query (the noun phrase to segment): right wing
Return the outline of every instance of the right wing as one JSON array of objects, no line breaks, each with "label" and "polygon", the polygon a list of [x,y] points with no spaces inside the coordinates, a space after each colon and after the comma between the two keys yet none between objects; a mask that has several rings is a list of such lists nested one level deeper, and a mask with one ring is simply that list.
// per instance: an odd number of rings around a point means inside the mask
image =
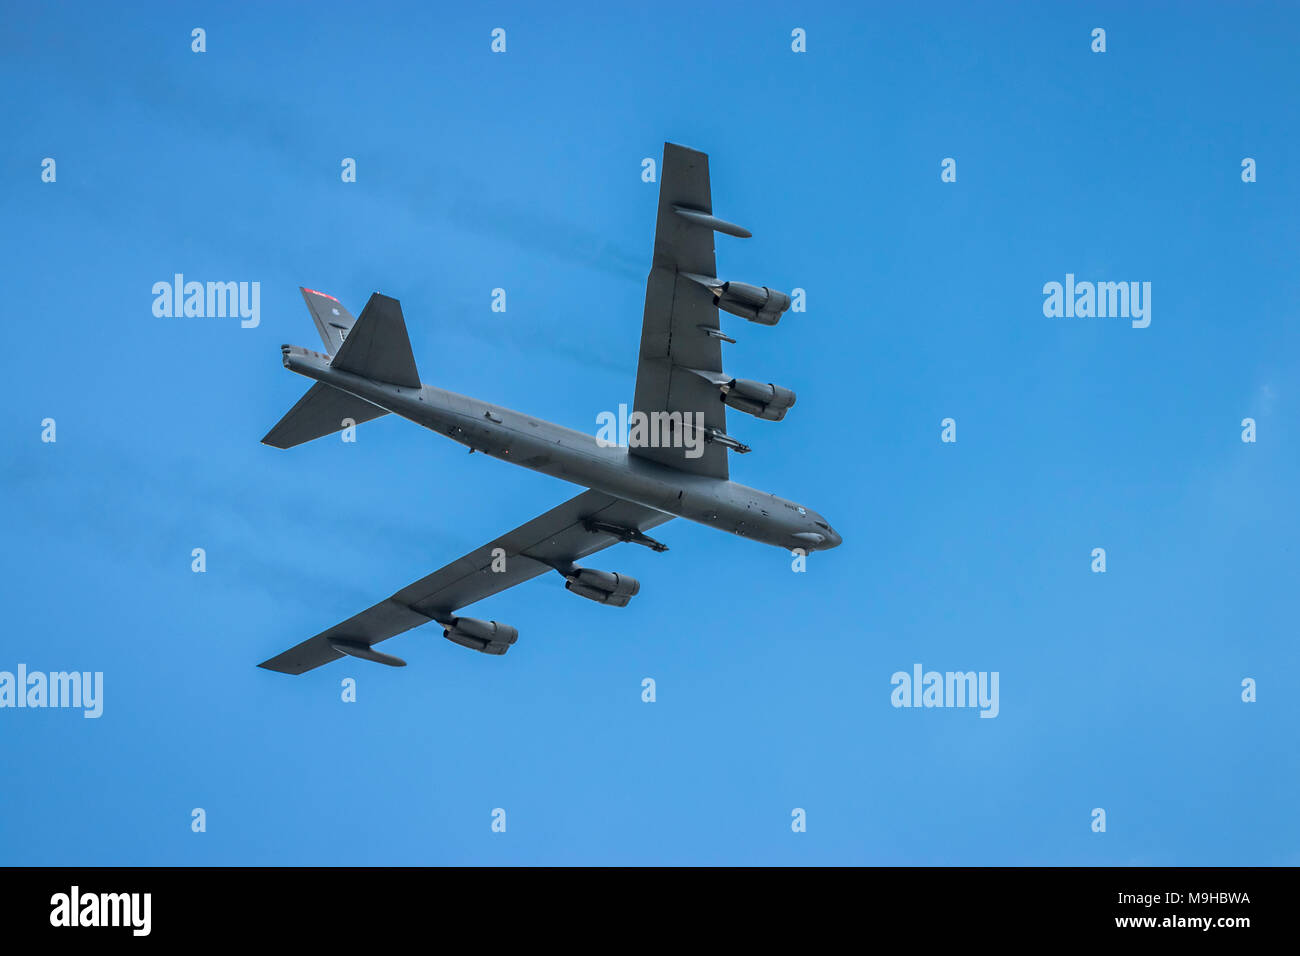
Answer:
[{"label": "right wing", "polygon": [[[300,674],[348,654],[400,666],[400,660],[371,650],[374,644],[430,621],[455,621],[452,612],[554,569],[569,570],[575,561],[627,539],[663,548],[641,533],[669,521],[673,516],[590,489],[572,499],[395,593],[389,598],[258,666],[283,673]],[[481,649],[489,653],[504,654],[510,644],[491,643]],[[493,571],[495,549],[504,552],[504,570]]]}]

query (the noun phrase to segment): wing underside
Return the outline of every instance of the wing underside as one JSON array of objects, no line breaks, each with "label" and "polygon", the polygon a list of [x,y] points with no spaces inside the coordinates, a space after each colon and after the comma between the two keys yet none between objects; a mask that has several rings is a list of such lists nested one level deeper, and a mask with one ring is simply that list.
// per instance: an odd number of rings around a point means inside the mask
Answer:
[{"label": "wing underside", "polygon": [[[680,412],[688,423],[702,420],[705,429],[725,433],[725,408],[716,385],[695,372],[722,373],[720,337],[718,313],[710,291],[684,274],[716,277],[714,228],[697,217],[682,215],[681,210],[712,215],[708,155],[682,146],[665,143],[652,267],[648,278],[634,404],[634,409],[646,415]],[[688,472],[726,479],[729,475],[726,447],[709,440],[699,457],[688,457],[685,447],[631,447],[628,452]]]},{"label": "wing underside", "polygon": [[[335,645],[368,647],[430,621],[448,619],[455,611],[549,571],[567,568],[582,558],[669,521],[673,516],[595,491],[589,490],[404,588],[387,599],[259,665],[266,669],[297,675],[345,656]],[[504,570],[493,570],[494,559],[504,555]]]}]

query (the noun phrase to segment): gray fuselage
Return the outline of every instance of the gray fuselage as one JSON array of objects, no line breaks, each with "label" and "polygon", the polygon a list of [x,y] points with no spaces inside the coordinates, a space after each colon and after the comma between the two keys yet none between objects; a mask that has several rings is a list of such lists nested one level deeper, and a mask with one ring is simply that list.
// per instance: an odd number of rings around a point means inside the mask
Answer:
[{"label": "gray fuselage", "polygon": [[416,388],[386,384],[330,367],[330,356],[287,344],[282,348],[286,368],[356,396],[441,434],[475,451],[623,499],[743,537],[750,538],[785,549],[824,550],[838,546],[842,540],[819,513],[788,500],[727,480],[688,473],[628,454],[627,448],[603,445],[594,436],[559,426],[512,410],[427,385]]}]

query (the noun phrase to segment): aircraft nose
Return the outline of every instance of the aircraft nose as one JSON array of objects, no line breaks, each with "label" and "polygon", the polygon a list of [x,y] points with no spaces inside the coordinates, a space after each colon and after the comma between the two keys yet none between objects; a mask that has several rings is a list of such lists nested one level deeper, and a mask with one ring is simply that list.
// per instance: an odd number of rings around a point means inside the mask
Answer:
[{"label": "aircraft nose", "polygon": [[832,549],[839,546],[842,542],[841,536],[832,529],[828,529],[827,539],[823,545],[823,549]]}]

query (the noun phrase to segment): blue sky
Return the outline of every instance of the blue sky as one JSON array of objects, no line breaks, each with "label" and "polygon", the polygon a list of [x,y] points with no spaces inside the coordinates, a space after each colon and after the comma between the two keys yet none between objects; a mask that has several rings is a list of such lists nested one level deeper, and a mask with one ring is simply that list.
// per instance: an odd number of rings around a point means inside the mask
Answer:
[{"label": "blue sky", "polygon": [[[5,610],[0,669],[103,671],[105,714],[0,708],[0,862],[14,864],[1298,864],[1297,434],[1297,11],[1282,5],[1044,4],[890,6],[666,3],[619,12],[506,3],[468,13],[429,5],[159,5],[14,7],[0,43],[6,336],[3,495]],[[573,599],[554,578],[539,579],[469,610],[519,627],[519,643],[502,659],[466,652],[427,627],[384,644],[407,669],[343,661],[294,679],[253,666],[575,494],[574,486],[465,451],[394,416],[362,426],[354,446],[329,438],[282,453],[257,441],[308,385],[280,367],[280,343],[319,346],[298,285],[331,291],[357,312],[376,289],[401,299],[424,381],[583,429],[631,398],[658,188],[639,176],[667,139],[709,152],[716,213],[752,228],[753,240],[717,239],[721,275],[807,293],[808,308],[769,330],[724,315],[730,372],[794,387],[800,401],[780,425],[731,414],[731,431],[755,449],[732,463],[733,479],[816,507],[846,541],[795,575],[784,552],[678,520],[660,529],[668,554],[623,545],[590,564],[640,577],[642,593],[622,611]],[[1001,713],[891,707],[891,675],[913,667],[999,672]],[[261,282],[261,321],[155,318],[150,288],[179,271],[192,279]],[[1151,282],[1152,324],[1043,316],[1043,284],[1065,278]],[[357,159],[358,182],[340,182],[341,158]],[[489,52],[492,28],[507,29],[507,53]],[[357,678],[358,702],[340,702],[342,678]],[[207,53],[190,52],[193,27],[207,29]],[[790,52],[792,28],[807,30],[807,53]],[[507,313],[490,311],[492,288],[507,289]],[[1107,29],[1107,52],[1090,52],[1092,28]],[[957,420],[957,443],[940,443],[943,418]],[[206,548],[207,573],[191,573],[193,547]],[[1258,182],[1241,182],[1242,158],[1257,160]],[[939,181],[944,157],[957,160],[957,182]],[[1095,547],[1107,549],[1107,573],[1089,570]],[[1244,417],[1257,420],[1258,442],[1240,441]],[[57,182],[41,182],[42,158],[57,160]],[[56,419],[57,443],[41,442],[42,419]],[[1242,702],[1242,679],[1258,681],[1258,702]],[[807,833],[791,832],[794,807],[807,810]],[[641,702],[642,678],[657,681],[657,702]]]}]

